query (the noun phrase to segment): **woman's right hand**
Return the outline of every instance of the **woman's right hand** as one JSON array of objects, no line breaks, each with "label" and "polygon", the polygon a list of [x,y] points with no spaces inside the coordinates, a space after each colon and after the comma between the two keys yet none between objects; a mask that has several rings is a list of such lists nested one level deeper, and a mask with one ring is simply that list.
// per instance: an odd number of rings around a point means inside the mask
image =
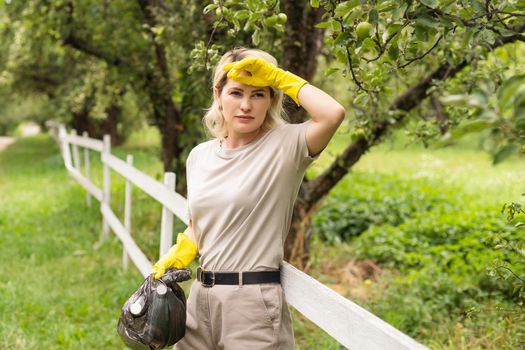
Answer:
[{"label": "woman's right hand", "polygon": [[164,274],[168,268],[176,268],[180,269],[189,265],[197,255],[197,247],[192,239],[185,234],[188,230],[188,229],[183,233],[179,233],[177,239],[177,243],[171,247],[169,251],[159,259],[152,269],[152,273],[155,279],[159,279]]}]

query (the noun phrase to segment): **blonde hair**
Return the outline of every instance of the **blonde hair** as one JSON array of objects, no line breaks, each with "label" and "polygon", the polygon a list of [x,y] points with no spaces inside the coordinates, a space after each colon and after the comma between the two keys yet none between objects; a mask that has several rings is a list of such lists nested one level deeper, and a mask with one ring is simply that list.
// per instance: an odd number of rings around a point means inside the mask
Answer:
[{"label": "blonde hair", "polygon": [[[216,66],[213,73],[212,92],[215,88],[220,95],[227,81],[227,72],[222,69],[227,63],[239,61],[247,57],[255,57],[263,59],[277,66],[277,61],[273,56],[266,52],[258,49],[249,49],[240,47],[229,51],[224,54]],[[285,121],[286,113],[283,107],[283,91],[269,86],[270,92],[271,102],[264,121],[261,127],[262,131],[266,131],[286,123]],[[203,122],[210,134],[218,138],[227,136],[227,129],[224,117],[218,103],[214,97],[212,105],[208,108],[206,113],[203,118]]]}]

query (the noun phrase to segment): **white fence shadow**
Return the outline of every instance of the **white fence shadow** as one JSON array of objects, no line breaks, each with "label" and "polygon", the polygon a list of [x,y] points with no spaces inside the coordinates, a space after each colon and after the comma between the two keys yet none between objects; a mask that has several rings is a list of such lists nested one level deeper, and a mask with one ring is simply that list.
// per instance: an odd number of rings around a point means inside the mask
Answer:
[{"label": "white fence shadow", "polygon": [[[129,257],[144,277],[150,274],[152,264],[134,241],[130,233],[131,211],[131,186],[135,185],[163,205],[159,256],[168,251],[172,244],[174,214],[187,225],[186,199],[175,191],[175,174],[167,172],[164,177],[164,183],[158,182],[148,175],[133,167],[133,159],[131,155],[124,161],[112,155],[109,136],[105,136],[103,141],[89,138],[85,133],[80,137],[74,130],[68,134],[64,126],[53,122],[47,122],[50,133],[60,145],[65,166],[69,174],[87,191],[86,198],[87,204],[91,204],[91,196],[99,201],[103,224],[102,239],[109,234],[110,228],[123,243],[123,264],[127,268]],[[342,345],[350,349],[365,350],[421,350],[427,348],[371,313],[289,264],[283,261],[281,269],[281,279],[287,302],[302,314],[330,335]],[[115,171],[126,179],[124,220],[123,224],[112,210],[110,204],[110,170]],[[103,189],[98,188],[90,179],[89,151],[99,152],[103,166]],[[79,147],[83,148],[83,162],[84,174],[80,170],[81,161]]]}]

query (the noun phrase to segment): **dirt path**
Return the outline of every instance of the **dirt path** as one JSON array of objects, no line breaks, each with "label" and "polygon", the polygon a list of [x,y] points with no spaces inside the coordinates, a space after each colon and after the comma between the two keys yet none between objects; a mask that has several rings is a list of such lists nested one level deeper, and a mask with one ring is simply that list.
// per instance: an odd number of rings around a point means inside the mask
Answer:
[{"label": "dirt path", "polygon": [[0,136],[0,151],[1,151],[11,144],[11,143],[15,142],[16,139],[13,137]]}]

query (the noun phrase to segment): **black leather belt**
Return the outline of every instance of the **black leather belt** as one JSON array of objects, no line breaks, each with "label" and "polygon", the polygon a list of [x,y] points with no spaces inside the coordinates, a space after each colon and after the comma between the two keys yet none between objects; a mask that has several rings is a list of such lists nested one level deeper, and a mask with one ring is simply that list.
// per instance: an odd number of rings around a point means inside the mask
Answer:
[{"label": "black leather belt", "polygon": [[197,269],[197,280],[202,283],[202,286],[207,287],[212,287],[215,285],[238,285],[249,284],[272,283],[280,283],[280,271],[268,271],[246,272],[216,272],[203,270],[200,266]]}]

